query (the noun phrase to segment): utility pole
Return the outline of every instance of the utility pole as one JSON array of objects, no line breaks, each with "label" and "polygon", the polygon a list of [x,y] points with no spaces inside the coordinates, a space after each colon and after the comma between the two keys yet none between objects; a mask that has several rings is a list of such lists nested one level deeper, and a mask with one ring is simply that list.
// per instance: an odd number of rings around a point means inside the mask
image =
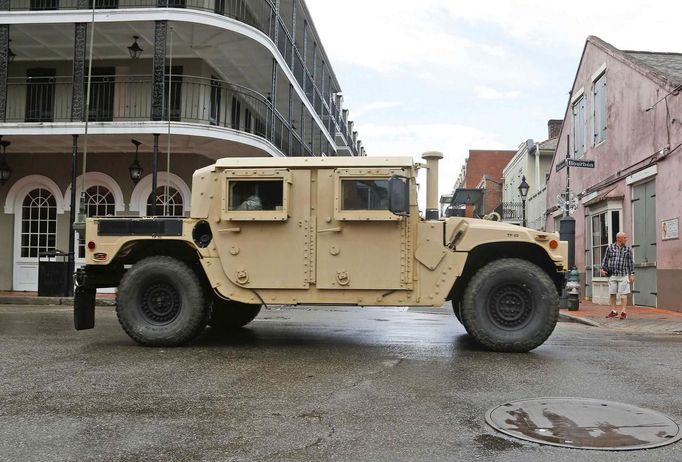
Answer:
[{"label": "utility pole", "polygon": [[566,167],[567,175],[566,184],[564,216],[560,221],[559,231],[561,240],[568,241],[568,267],[572,269],[575,265],[575,219],[571,217],[569,212],[570,206],[570,169],[568,160],[570,159],[570,135],[567,135],[566,150]]}]

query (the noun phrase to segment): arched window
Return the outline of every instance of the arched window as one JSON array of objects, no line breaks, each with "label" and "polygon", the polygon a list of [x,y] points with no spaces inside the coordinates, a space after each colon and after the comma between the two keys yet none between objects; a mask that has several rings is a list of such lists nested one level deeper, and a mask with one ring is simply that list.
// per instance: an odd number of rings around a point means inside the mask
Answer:
[{"label": "arched window", "polygon": [[40,253],[55,249],[56,243],[57,205],[55,198],[51,192],[46,189],[41,188],[37,188],[30,191],[25,197],[22,204],[21,229],[21,248],[20,246],[21,257],[33,258],[38,257]]},{"label": "arched window", "polygon": [[[115,199],[113,194],[106,186],[96,185],[86,189],[85,195],[86,213],[88,217],[105,216],[114,216],[116,207]],[[85,258],[84,239],[79,233],[78,246],[78,258]]]},{"label": "arched window", "polygon": [[[181,193],[175,188],[168,186],[162,186],[157,188],[156,215],[161,216],[183,216],[183,199]],[[152,215],[152,194],[150,194],[147,200],[147,215]]]},{"label": "arched window", "polygon": [[115,205],[116,207],[114,196],[108,188],[100,185],[90,187],[86,191],[86,208],[88,217],[103,216],[111,216],[115,215]]}]

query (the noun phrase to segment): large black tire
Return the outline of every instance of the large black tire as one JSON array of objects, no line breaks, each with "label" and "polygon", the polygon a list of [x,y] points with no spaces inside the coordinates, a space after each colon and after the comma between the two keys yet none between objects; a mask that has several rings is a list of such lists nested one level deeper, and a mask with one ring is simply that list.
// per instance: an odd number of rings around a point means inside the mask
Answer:
[{"label": "large black tire", "polygon": [[209,324],[213,328],[226,331],[238,329],[248,324],[256,318],[261,309],[261,305],[255,304],[248,304],[230,300],[225,300],[218,297],[213,297],[213,307]]},{"label": "large black tire", "polygon": [[462,323],[461,310],[461,302],[454,300],[451,301],[451,302],[454,314],[459,322]]},{"label": "large black tire", "polygon": [[470,335],[482,346],[493,351],[512,352],[527,352],[542,344],[552,333],[557,323],[559,314],[557,289],[549,276],[535,264],[521,259],[510,258],[493,261],[481,269],[472,277],[465,291],[461,311],[462,322]]},{"label": "large black tire", "polygon": [[144,259],[135,264],[126,273],[119,284],[116,309],[119,322],[127,334],[138,343],[148,346],[177,346],[187,343],[200,334],[207,324],[210,310],[204,298],[204,291],[196,274],[184,263],[174,258],[165,256],[157,256]]}]

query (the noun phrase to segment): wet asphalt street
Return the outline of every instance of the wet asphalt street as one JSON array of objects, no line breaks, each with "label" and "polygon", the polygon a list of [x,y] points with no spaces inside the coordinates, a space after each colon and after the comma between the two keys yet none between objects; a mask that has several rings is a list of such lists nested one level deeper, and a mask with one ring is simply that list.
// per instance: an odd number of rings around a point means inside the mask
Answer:
[{"label": "wet asphalt street", "polygon": [[644,451],[618,452],[573,450],[517,441],[495,432],[484,422],[485,411],[508,400],[554,396],[594,398],[630,403],[665,413],[678,423],[682,422],[682,336],[631,335],[562,322],[546,344],[527,354],[506,354],[478,351],[450,311],[359,308],[276,308],[265,311],[246,329],[225,338],[209,330],[189,347],[169,349],[144,348],[132,343],[119,326],[112,307],[98,307],[95,330],[74,332],[70,307],[1,305],[0,310],[0,461],[102,460],[143,461],[226,460],[381,460],[618,461],[641,460],[682,461],[682,443]]}]

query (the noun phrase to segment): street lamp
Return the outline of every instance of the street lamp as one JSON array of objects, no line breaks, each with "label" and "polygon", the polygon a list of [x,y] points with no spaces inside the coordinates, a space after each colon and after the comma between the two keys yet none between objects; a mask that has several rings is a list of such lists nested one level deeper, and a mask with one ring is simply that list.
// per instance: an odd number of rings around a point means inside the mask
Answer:
[{"label": "street lamp", "polygon": [[522,203],[522,223],[523,227],[526,227],[526,211],[525,204],[527,195],[529,190],[529,186],[526,180],[524,175],[520,184],[518,188],[521,197]]},{"label": "street lamp", "polygon": [[135,152],[135,159],[133,163],[129,167],[129,172],[131,180],[136,184],[139,182],[143,172],[143,168],[140,165],[138,159],[138,151],[139,147],[142,143],[134,139],[130,140],[135,146],[136,151]]},{"label": "street lamp", "polygon": [[[11,49],[8,44],[8,56],[7,58],[8,64],[12,64],[16,57],[16,55]],[[10,44],[12,40],[10,38],[9,40]]]},{"label": "street lamp", "polygon": [[134,37],[133,35],[134,41],[131,45],[127,47],[129,52],[129,54],[132,59],[136,59],[140,57],[141,53],[144,51],[139,45],[137,41],[140,37],[136,35]]},{"label": "street lamp", "polygon": [[0,143],[2,147],[2,161],[0,161],[0,186],[4,184],[11,176],[12,171],[7,163],[6,158],[6,148],[12,143],[3,139]]}]

